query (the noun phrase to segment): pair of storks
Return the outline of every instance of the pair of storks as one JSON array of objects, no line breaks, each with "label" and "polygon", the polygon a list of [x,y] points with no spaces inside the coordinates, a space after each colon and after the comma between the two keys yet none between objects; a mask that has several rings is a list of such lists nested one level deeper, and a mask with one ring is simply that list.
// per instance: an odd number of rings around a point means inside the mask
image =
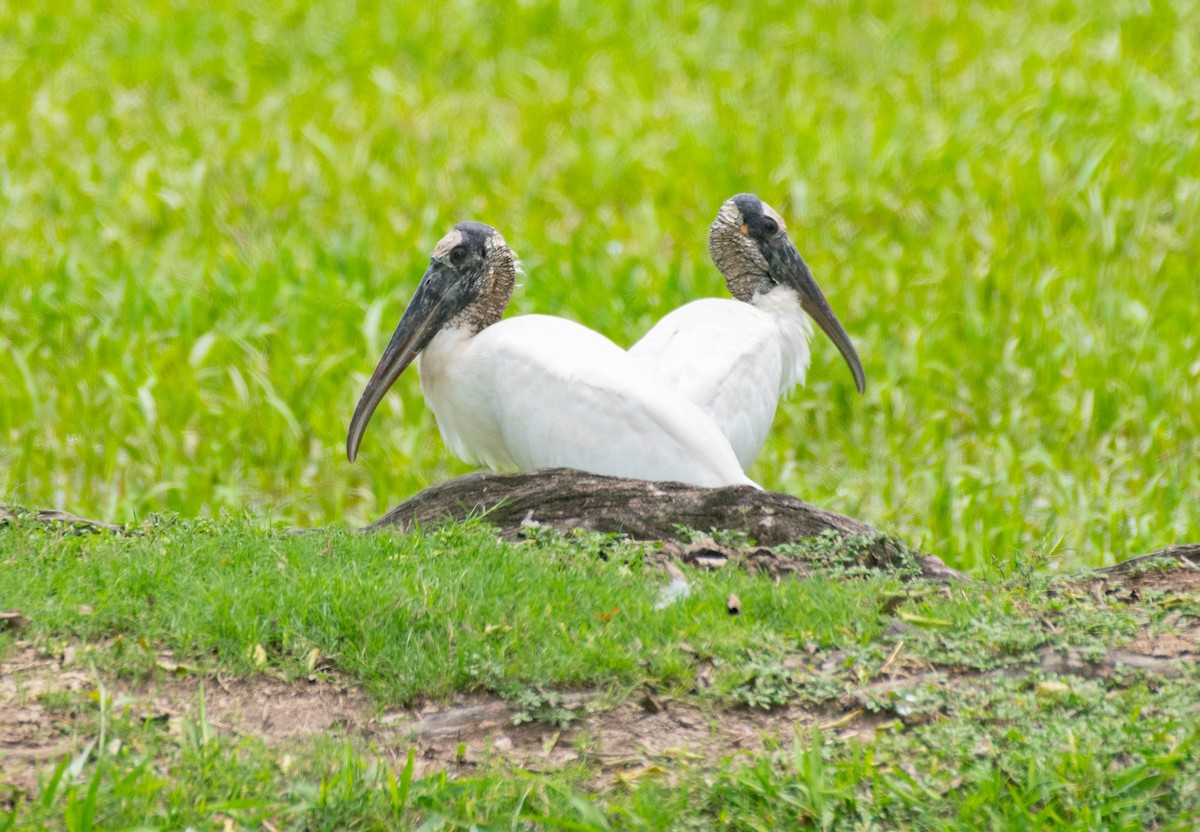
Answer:
[{"label": "pair of storks", "polygon": [[804,379],[809,364],[810,316],[834,342],[849,365],[860,393],[866,388],[861,363],[850,340],[787,233],[783,219],[756,196],[742,193],[725,201],[710,229],[709,250],[734,299],[707,299],[691,302],[667,315],[627,352],[594,330],[562,318],[532,314],[500,320],[511,297],[517,266],[513,252],[494,228],[474,221],[457,224],[435,247],[428,268],[357,405],[347,439],[347,456],[353,462],[371,414],[403,370],[416,358],[423,395],[451,452],[468,462],[500,470],[568,467],[598,474],[707,486],[754,485],[744,472],[755,459],[771,427],[779,397]]}]

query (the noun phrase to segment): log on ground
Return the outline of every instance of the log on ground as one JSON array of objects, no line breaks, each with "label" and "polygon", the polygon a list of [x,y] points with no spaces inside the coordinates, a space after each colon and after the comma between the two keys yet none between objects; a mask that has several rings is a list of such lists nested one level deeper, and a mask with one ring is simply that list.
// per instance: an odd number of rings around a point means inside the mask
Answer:
[{"label": "log on ground", "polygon": [[479,516],[512,538],[531,523],[566,531],[577,529],[602,533],[620,533],[641,541],[678,540],[687,535],[682,530],[738,532],[765,548],[806,541],[831,533],[842,539],[853,539],[865,558],[864,565],[887,568],[915,561],[924,577],[946,580],[964,579],[963,574],[948,568],[936,557],[911,553],[901,542],[863,522],[819,508],[791,496],[744,486],[704,488],[677,483],[651,482],[590,474],[570,469],[551,469],[513,474],[479,473],[462,476],[432,487],[403,502],[367,529],[394,527],[404,530]]}]

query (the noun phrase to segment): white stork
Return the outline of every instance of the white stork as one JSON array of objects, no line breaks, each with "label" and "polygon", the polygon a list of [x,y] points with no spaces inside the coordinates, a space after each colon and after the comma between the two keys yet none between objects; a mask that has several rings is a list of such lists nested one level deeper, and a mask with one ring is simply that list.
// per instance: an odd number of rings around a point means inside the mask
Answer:
[{"label": "white stork", "polygon": [[764,443],[774,418],[779,398],[805,379],[810,361],[811,317],[833,341],[849,365],[860,393],[865,390],[865,378],[856,350],[787,233],[783,219],[755,195],[740,194],[725,201],[710,229],[709,250],[734,299],[711,298],[693,301],[669,313],[629,350],[629,354],[707,412],[730,442],[743,469],[749,468]]},{"label": "white stork", "polygon": [[743,472],[727,439],[696,404],[664,385],[613,342],[580,324],[552,316],[528,315],[500,320],[512,294],[517,265],[513,253],[497,230],[477,222],[463,222],[454,227],[435,247],[427,270],[362,395],[352,419],[347,440],[347,457],[353,462],[371,415],[402,371],[416,358],[422,391],[450,451],[466,461],[499,470],[569,467],[599,474],[708,486],[755,485]]}]

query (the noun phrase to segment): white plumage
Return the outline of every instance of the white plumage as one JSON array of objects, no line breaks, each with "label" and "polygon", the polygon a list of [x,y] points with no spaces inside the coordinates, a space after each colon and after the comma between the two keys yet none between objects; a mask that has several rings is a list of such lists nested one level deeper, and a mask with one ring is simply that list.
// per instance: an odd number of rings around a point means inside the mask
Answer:
[{"label": "white plumage", "polygon": [[602,474],[649,480],[671,480],[706,486],[750,484],[723,434],[697,406],[671,389],[665,389],[635,364],[621,348],[594,331],[565,319],[538,314],[505,319],[473,335],[462,329],[446,329],[434,337],[417,360],[422,392],[449,449],[459,458],[497,470],[567,467]]},{"label": "white plumage", "polygon": [[569,467],[598,474],[708,486],[751,485],[723,433],[697,405],[653,376],[613,342],[580,324],[551,316],[529,315],[499,320],[512,291],[513,256],[496,230],[478,223],[461,223],[439,243],[425,275],[364,392],[351,423],[346,452],[353,461],[368,420],[388,388],[413,359],[417,359],[423,395],[451,452],[467,461],[499,470]]},{"label": "white plumage", "polygon": [[669,313],[629,350],[629,354],[705,411],[728,439],[743,469],[750,468],[770,432],[779,398],[804,380],[810,361],[809,342],[813,332],[793,290],[780,286],[750,303],[729,299],[712,298],[693,301]]},{"label": "white plumage", "polygon": [[811,316],[833,340],[852,369],[859,391],[866,386],[856,351],[787,234],[782,217],[755,196],[743,193],[725,202],[711,228],[709,248],[735,299],[704,299],[688,303],[665,316],[628,351],[632,357],[704,410],[728,439],[743,469],[748,469],[757,456],[771,428],[780,398],[805,379],[810,364]]}]

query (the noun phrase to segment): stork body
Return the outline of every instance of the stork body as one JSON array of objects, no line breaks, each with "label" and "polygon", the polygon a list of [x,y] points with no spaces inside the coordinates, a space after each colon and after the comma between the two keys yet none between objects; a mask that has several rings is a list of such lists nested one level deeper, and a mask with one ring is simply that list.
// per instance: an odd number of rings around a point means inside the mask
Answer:
[{"label": "stork body", "polygon": [[778,399],[804,380],[810,363],[811,324],[800,308],[795,290],[779,286],[747,303],[731,299],[710,298],[694,301],[669,313],[629,351],[632,356],[700,407],[715,421],[729,441],[742,467],[748,470],[765,441],[775,416]]},{"label": "stork body", "polygon": [[371,413],[407,364],[417,358],[422,391],[450,451],[464,460],[499,470],[569,467],[594,473],[650,480],[670,480],[705,486],[751,485],[723,433],[695,403],[662,383],[610,340],[581,325],[555,316],[527,315],[499,321],[511,294],[515,269],[512,253],[495,230],[478,223],[461,223],[438,244],[428,269],[356,409],[347,443],[348,456],[353,459]]},{"label": "stork body", "polygon": [[649,480],[674,480],[709,486],[749,484],[723,434],[695,404],[663,386],[633,363],[617,345],[592,330],[565,319],[541,315],[525,315],[504,320],[473,335],[462,329],[444,330],[435,336],[417,360],[422,392],[449,450],[463,460],[498,470],[570,467],[595,473]]},{"label": "stork body", "polygon": [[836,344],[851,368],[860,392],[866,387],[859,359],[849,339],[786,232],[782,218],[754,195],[742,194],[727,200],[710,229],[709,249],[734,298],[695,300],[668,314],[628,351],[632,357],[702,408],[713,419],[730,442],[743,468],[750,468],[770,431],[780,397],[804,381],[810,364],[811,316]]}]

